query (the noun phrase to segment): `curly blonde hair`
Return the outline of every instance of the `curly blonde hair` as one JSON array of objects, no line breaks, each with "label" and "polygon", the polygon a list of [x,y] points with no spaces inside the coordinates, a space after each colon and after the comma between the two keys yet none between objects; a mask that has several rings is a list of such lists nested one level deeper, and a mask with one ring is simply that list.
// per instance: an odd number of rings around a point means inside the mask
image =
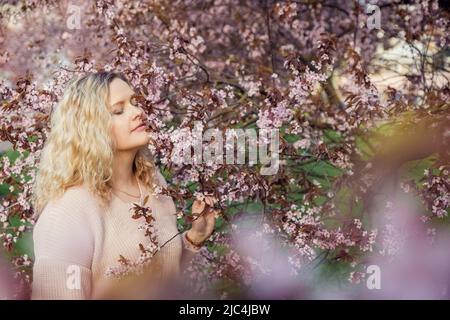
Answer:
[{"label": "curly blonde hair", "polygon": [[[40,162],[34,184],[32,203],[35,217],[39,216],[47,203],[62,196],[69,187],[86,184],[93,195],[98,199],[101,206],[106,207],[110,202],[112,195],[111,187],[112,167],[115,146],[112,136],[112,126],[111,115],[108,109],[109,85],[114,78],[119,78],[131,85],[123,74],[112,72],[100,72],[96,73],[88,73],[71,80],[65,90],[64,95],[51,115],[50,124],[50,132],[41,153]],[[153,190],[153,180],[155,176],[155,164],[150,151],[146,146],[138,150],[133,165],[133,171],[141,182],[151,190]]]}]

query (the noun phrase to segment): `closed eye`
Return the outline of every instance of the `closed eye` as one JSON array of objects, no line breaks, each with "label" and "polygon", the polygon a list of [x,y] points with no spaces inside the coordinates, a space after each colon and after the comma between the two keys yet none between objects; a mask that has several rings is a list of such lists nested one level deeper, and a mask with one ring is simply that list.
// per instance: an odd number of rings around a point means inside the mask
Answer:
[{"label": "closed eye", "polygon": [[115,114],[122,114],[123,112],[124,105],[124,101],[119,101],[115,103],[112,107],[112,112],[110,113]]}]

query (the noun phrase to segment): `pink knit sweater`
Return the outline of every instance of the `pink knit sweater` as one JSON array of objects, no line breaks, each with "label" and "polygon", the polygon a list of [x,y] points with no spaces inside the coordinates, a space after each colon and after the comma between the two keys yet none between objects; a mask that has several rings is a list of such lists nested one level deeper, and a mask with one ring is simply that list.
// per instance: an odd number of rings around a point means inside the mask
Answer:
[{"label": "pink knit sweater", "polygon": [[[33,235],[35,256],[33,272],[32,299],[99,299],[108,294],[108,289],[118,280],[106,276],[107,269],[118,265],[119,255],[136,262],[140,254],[138,246],[141,242],[144,246],[150,242],[143,231],[138,230],[138,226],[143,223],[142,219],[131,219],[130,204],[114,196],[108,211],[101,208],[85,185],[68,188],[61,198],[49,202],[42,212],[35,226]],[[168,278],[179,276],[182,267],[189,261],[198,250],[192,248],[182,235],[178,235],[162,248],[153,259],[151,264],[158,264],[159,276]],[[171,197],[159,195],[150,195],[148,204],[155,219],[156,235],[160,245],[178,233],[176,222],[176,213],[175,206]],[[157,169],[157,176],[161,185],[165,186],[166,182]],[[145,193],[150,193],[146,188]]]}]

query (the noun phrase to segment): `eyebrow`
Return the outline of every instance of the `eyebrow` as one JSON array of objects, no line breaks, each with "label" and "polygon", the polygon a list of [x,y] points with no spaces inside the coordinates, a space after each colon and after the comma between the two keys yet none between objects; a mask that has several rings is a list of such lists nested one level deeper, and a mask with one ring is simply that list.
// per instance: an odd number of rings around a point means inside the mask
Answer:
[{"label": "eyebrow", "polygon": [[131,93],[131,95],[120,99],[120,100],[111,105],[111,107],[125,103],[125,102],[133,97],[133,95],[137,94],[133,91],[133,93]]},{"label": "eyebrow", "polygon": [[133,96],[131,94],[128,98],[124,97],[126,98],[122,98],[118,101],[111,105],[111,107],[114,107],[118,105],[123,104],[129,99]]},{"label": "eyebrow", "polygon": [[112,105],[112,107],[114,107],[124,103],[126,100],[121,100],[117,102]]}]

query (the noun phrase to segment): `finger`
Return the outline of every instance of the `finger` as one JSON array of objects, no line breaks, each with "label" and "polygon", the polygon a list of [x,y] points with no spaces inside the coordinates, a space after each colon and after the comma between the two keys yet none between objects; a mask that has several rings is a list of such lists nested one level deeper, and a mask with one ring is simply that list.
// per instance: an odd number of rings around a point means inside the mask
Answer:
[{"label": "finger", "polygon": [[221,211],[217,209],[213,209],[208,213],[211,215],[212,215],[216,218],[217,218],[221,215],[220,214]]},{"label": "finger", "polygon": [[212,229],[215,225],[215,221],[216,221],[214,212],[208,215],[207,222],[208,227]]},{"label": "finger", "polygon": [[206,204],[210,206],[211,207],[213,206],[215,202],[214,199],[215,201],[214,197],[208,196],[204,198],[206,199],[205,200]]},{"label": "finger", "polygon": [[214,212],[209,212],[205,218],[206,222],[206,223],[208,226],[215,225],[215,216]]},{"label": "finger", "polygon": [[192,213],[197,215],[202,213],[204,210],[206,205],[205,204],[203,201],[195,200],[192,205]]},{"label": "finger", "polygon": [[214,212],[208,212],[206,216],[205,217],[206,220],[209,221],[213,221],[215,220],[215,216]]}]

